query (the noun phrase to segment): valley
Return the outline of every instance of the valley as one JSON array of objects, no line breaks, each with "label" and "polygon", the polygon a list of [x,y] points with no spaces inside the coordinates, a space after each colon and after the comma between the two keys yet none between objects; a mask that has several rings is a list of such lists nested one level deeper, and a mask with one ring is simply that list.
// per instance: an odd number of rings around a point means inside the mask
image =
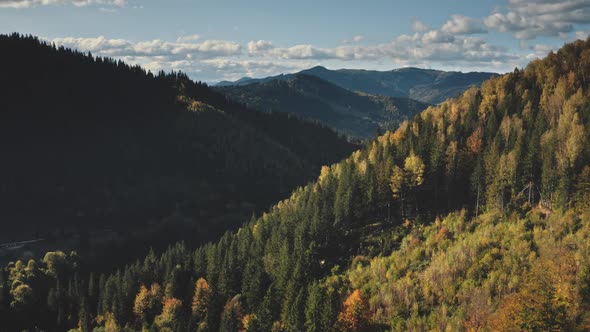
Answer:
[{"label": "valley", "polygon": [[[396,6],[385,3],[265,3],[171,2],[164,7],[151,1],[65,1],[0,0],[0,30],[17,28],[39,34],[0,33],[0,332],[26,331],[69,332],[200,332],[587,331],[590,326],[590,39],[587,32],[589,5],[572,1],[495,1],[480,4],[420,2]],[[65,34],[78,24],[76,36]]]}]

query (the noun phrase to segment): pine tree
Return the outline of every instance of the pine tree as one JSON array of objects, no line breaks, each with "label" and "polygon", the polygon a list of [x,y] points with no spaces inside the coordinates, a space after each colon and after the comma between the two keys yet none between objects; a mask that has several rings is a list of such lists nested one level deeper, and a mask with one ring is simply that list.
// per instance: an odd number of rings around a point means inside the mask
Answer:
[{"label": "pine tree", "polygon": [[265,331],[270,331],[272,327],[274,320],[275,316],[273,313],[275,307],[273,301],[274,297],[273,288],[272,284],[267,290],[265,295],[261,303],[257,312],[257,316],[262,330]]},{"label": "pine tree", "polygon": [[304,331],[305,315],[304,316],[305,294],[304,289],[300,289],[294,301],[291,306],[285,322],[286,323],[287,331],[293,332]]},{"label": "pine tree", "polygon": [[305,306],[305,321],[304,330],[307,332],[318,332],[322,331],[320,323],[321,323],[320,316],[321,318],[322,300],[322,294],[321,289],[318,282],[312,282],[308,287],[307,294],[308,292],[307,299]]}]

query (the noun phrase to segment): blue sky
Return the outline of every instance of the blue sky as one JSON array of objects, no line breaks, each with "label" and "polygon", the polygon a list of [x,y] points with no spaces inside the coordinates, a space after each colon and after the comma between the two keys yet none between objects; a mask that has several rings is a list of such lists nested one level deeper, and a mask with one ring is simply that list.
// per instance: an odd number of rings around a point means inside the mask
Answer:
[{"label": "blue sky", "polygon": [[17,32],[36,35],[52,42],[141,65],[153,71],[175,69],[187,72],[193,79],[211,82],[245,76],[262,77],[322,65],[332,69],[355,68],[386,70],[409,66],[448,70],[505,72],[526,65],[529,61],[578,38],[585,38],[590,30],[590,0],[504,0],[450,1],[434,0],[390,1],[373,0],[358,1],[214,0],[0,0],[0,33]]}]

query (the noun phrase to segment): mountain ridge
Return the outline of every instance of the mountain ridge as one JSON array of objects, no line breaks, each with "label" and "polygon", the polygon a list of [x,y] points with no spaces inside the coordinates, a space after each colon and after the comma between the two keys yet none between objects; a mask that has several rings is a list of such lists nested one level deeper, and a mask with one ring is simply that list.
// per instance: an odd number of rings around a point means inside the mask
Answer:
[{"label": "mountain ridge", "polygon": [[484,72],[472,72],[446,71],[431,69],[424,69],[413,67],[406,67],[385,71],[358,69],[345,69],[331,70],[320,65],[291,74],[283,74],[256,79],[244,78],[234,82],[223,81],[216,84],[215,86],[245,85],[255,83],[262,83],[277,79],[285,80],[297,74],[306,74],[316,76],[347,89],[373,94],[395,97],[406,97],[430,104],[438,104],[450,97],[454,97],[473,85],[478,86],[482,81],[499,74]]},{"label": "mountain ridge", "polygon": [[361,93],[353,92],[313,75],[305,74],[297,74],[281,79],[275,79],[268,81],[236,86],[215,87],[216,90],[227,95],[230,99],[243,103],[249,107],[263,111],[270,112],[274,111],[291,113],[305,119],[317,121],[353,138],[365,139],[373,137],[377,132],[392,129],[415,114],[424,109],[429,105],[408,98],[377,96]]}]

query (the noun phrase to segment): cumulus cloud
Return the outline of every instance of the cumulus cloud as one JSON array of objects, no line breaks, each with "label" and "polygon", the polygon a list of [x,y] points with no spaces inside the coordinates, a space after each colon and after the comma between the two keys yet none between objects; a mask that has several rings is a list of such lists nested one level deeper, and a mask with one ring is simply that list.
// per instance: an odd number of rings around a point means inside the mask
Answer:
[{"label": "cumulus cloud", "polygon": [[559,37],[564,35],[573,31],[575,24],[590,24],[590,1],[586,0],[541,0],[537,1],[525,0],[510,0],[506,12],[495,12],[485,18],[484,23],[489,28],[501,32],[507,32],[511,33],[518,39],[533,39],[541,36],[554,37]]},{"label": "cumulus cloud", "polygon": [[83,7],[91,5],[101,5],[121,7],[125,6],[127,2],[126,0],[0,0],[0,7],[21,8],[27,8],[46,5],[71,5],[79,7]]},{"label": "cumulus cloud", "polygon": [[315,64],[312,62],[264,60],[223,59],[208,59],[201,62],[205,71],[215,71],[220,76],[226,79],[236,79],[245,76],[255,76],[259,77],[275,75],[279,73],[298,71],[308,68]]},{"label": "cumulus cloud", "polygon": [[268,50],[274,48],[274,46],[272,42],[264,40],[260,40],[256,41],[249,41],[247,47],[248,45],[248,53],[251,55],[256,55]]},{"label": "cumulus cloud", "polygon": [[422,35],[422,41],[425,43],[451,43],[455,40],[454,36],[450,34],[440,30],[430,30]]},{"label": "cumulus cloud", "polygon": [[256,55],[262,58],[268,58],[284,60],[309,60],[322,61],[326,60],[341,61],[371,61],[375,62],[390,61],[397,63],[433,63],[453,62],[457,64],[469,63],[474,66],[478,64],[491,65],[517,61],[521,58],[510,53],[504,48],[492,45],[479,38],[467,36],[454,36],[438,30],[432,30],[412,35],[402,35],[387,43],[359,46],[347,45],[331,48],[322,48],[307,44],[297,45],[289,47],[274,47]]},{"label": "cumulus cloud", "polygon": [[487,32],[478,21],[472,18],[461,15],[453,15],[450,20],[449,20],[441,27],[441,31],[450,34],[460,34],[462,35],[484,33]]},{"label": "cumulus cloud", "polygon": [[113,57],[134,56],[162,56],[176,59],[189,58],[206,58],[236,55],[241,53],[241,44],[232,41],[216,40],[206,40],[200,43],[183,41],[182,37],[175,42],[169,42],[156,39],[154,40],[134,42],[122,39],[108,39],[103,36],[92,38],[75,38],[71,37],[61,38],[54,38],[51,42],[68,47],[91,52],[97,55]]},{"label": "cumulus cloud", "polygon": [[[188,74],[195,79],[207,81],[215,81],[223,79],[234,80],[244,76],[268,76],[284,72],[300,71],[316,64],[312,61],[308,61],[300,59],[275,58],[253,59],[243,59],[241,44],[232,41],[208,40],[200,41],[197,35],[179,37],[173,42],[159,40],[133,41],[122,39],[110,39],[103,36],[92,38],[78,38],[70,37],[50,39],[52,43],[86,52],[91,52],[95,55],[106,56],[122,60],[127,63],[140,65],[146,69],[155,72],[162,70],[180,70]],[[249,52],[255,49],[261,51],[271,51],[273,47],[270,41],[254,41],[249,44]]]},{"label": "cumulus cloud", "polygon": [[[358,43],[363,40],[362,36],[357,36],[338,46],[332,47],[322,47],[310,44],[284,45],[276,45],[268,40],[252,40],[245,44],[248,53],[242,52],[242,44],[233,41],[215,40],[201,40],[199,35],[182,36],[173,41],[156,40],[134,41],[123,39],[110,39],[103,36],[92,38],[57,38],[50,41],[56,44],[91,52],[96,55],[107,56],[120,59],[131,64],[139,64],[152,71],[167,70],[182,70],[196,79],[210,81],[225,79],[233,80],[245,76],[261,77],[300,70],[320,64],[338,66],[344,68],[358,68],[389,69],[402,66],[413,66],[454,70],[482,70],[503,71],[523,66],[532,59],[543,56],[550,46],[539,44],[529,48],[526,38],[521,40],[521,49],[517,52],[490,43],[476,34],[487,32],[480,21],[460,15],[452,15],[449,20],[437,28],[430,28],[416,20],[413,26],[414,33],[401,35],[389,41],[380,43]],[[505,14],[512,23],[501,25],[509,31],[518,31],[519,27],[526,26],[521,17],[512,17],[513,14]]]}]

